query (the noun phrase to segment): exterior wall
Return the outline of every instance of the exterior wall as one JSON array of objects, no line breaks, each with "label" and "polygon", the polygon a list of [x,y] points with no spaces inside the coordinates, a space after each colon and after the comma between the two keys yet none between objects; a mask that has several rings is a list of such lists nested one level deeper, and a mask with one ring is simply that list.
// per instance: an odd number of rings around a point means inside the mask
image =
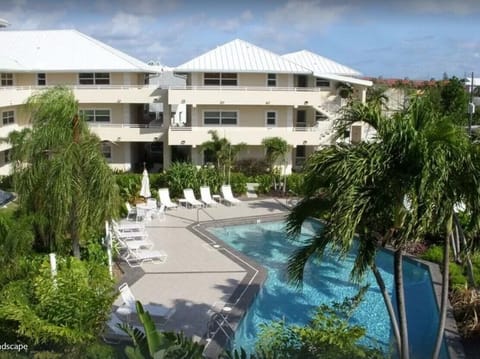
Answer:
[{"label": "exterior wall", "polygon": [[[110,85],[144,85],[144,73],[124,73],[112,72],[110,75]],[[68,73],[46,72],[46,81],[48,86],[57,85],[79,85],[79,73]],[[14,86],[37,86],[37,73],[14,73]]]},{"label": "exterior wall", "polygon": [[[237,76],[238,82],[238,86],[267,87],[267,73],[238,73]],[[293,87],[293,74],[277,74],[277,83],[276,87]],[[193,73],[188,76],[187,85],[192,86],[205,86],[203,81],[204,77],[204,73]]]}]

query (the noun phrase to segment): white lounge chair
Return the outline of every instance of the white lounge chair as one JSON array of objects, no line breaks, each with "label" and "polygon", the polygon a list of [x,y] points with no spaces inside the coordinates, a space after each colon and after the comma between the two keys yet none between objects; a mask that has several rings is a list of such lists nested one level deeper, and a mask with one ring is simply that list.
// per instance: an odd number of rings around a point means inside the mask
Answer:
[{"label": "white lounge chair", "polygon": [[201,201],[207,206],[217,206],[218,204],[218,202],[213,199],[211,195],[210,188],[209,186],[201,186],[200,189]]},{"label": "white lounge chair", "polygon": [[126,219],[129,220],[137,220],[137,213],[136,208],[132,207],[129,202],[125,202],[125,204],[127,211],[127,215]]},{"label": "white lounge chair", "polygon": [[231,205],[235,205],[241,203],[241,201],[233,196],[232,190],[230,185],[222,185],[221,190],[221,191],[223,198],[224,203],[227,203]]},{"label": "white lounge chair", "polygon": [[159,198],[161,205],[164,205],[166,209],[176,208],[179,206],[175,203],[171,201],[168,188],[160,188],[158,191]]},{"label": "white lounge chair", "polygon": [[111,222],[111,227],[116,229],[120,232],[145,232],[145,227],[143,223],[136,223],[132,222],[124,223],[120,223],[112,219]]},{"label": "white lounge chair", "polygon": [[[129,313],[133,314],[136,313],[136,299],[127,283],[123,283],[119,288],[120,293],[123,303],[116,311],[118,314]],[[142,304],[144,310],[149,312],[152,317],[161,317],[167,320],[175,313],[175,308],[168,308],[162,305],[156,304]]]},{"label": "white lounge chair", "polygon": [[129,266],[133,268],[140,267],[143,263],[150,262],[156,264],[165,263],[168,257],[167,253],[161,250],[145,249],[142,248],[134,249],[135,243],[133,242],[128,244],[126,248],[126,252],[121,256]]},{"label": "white lounge chair", "polygon": [[185,201],[186,199],[187,206],[190,206],[191,208],[196,207],[203,207],[203,203],[199,201],[196,199],[194,194],[193,189],[189,188],[183,190]]},{"label": "white lounge chair", "polygon": [[127,257],[128,255],[128,251],[130,250],[135,251],[141,249],[152,249],[154,245],[151,241],[146,238],[138,237],[134,237],[124,238],[117,236],[114,232],[114,236],[119,245],[121,249],[123,249],[127,251]]}]

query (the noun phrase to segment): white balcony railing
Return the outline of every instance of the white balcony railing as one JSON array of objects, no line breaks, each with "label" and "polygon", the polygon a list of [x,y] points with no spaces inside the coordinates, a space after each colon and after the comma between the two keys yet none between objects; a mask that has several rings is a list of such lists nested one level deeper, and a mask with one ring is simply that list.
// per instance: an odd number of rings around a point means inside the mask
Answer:
[{"label": "white balcony railing", "polygon": [[285,139],[289,145],[293,146],[302,145],[316,145],[314,146],[329,144],[333,130],[331,121],[323,121],[312,127],[215,127],[211,126],[193,127],[169,127],[168,136],[168,145],[190,145],[195,147],[207,141],[211,140],[210,130],[216,130],[220,137],[224,137],[229,140],[232,144],[237,144],[242,142],[248,145],[261,145],[264,138],[269,137],[279,137]]},{"label": "white balcony railing", "polygon": [[120,123],[108,123],[97,122],[88,124],[91,130],[103,140],[115,142],[150,142],[164,140],[167,132],[165,127],[161,125]]},{"label": "white balcony railing", "polygon": [[[152,103],[159,96],[156,85],[65,85],[65,87],[72,89],[77,100],[82,103]],[[45,90],[54,86],[0,86],[0,106],[13,106],[22,104],[34,93]]]},{"label": "white balcony railing", "polygon": [[168,103],[170,104],[215,105],[263,105],[318,106],[325,102],[333,93],[330,89],[316,88],[292,87],[240,86],[173,86],[169,88]]}]

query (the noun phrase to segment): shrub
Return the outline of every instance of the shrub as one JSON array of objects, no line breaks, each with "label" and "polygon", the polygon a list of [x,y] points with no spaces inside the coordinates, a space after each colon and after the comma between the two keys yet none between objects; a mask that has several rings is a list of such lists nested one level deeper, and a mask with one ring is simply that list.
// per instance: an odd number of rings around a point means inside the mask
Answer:
[{"label": "shrub", "polygon": [[199,195],[199,187],[204,185],[209,186],[212,194],[218,193],[220,192],[220,188],[223,183],[223,177],[214,167],[206,166],[199,169],[197,178],[198,184],[194,189],[197,195]]},{"label": "shrub", "polygon": [[253,182],[255,182],[259,184],[258,188],[257,189],[258,192],[264,194],[269,193],[272,191],[274,182],[271,174],[265,174],[261,175],[256,175]]},{"label": "shrub", "polygon": [[452,304],[461,335],[466,338],[480,335],[480,322],[478,319],[480,315],[480,291],[474,288],[463,287],[456,290],[451,297]]},{"label": "shrub", "polygon": [[449,275],[451,288],[454,290],[465,287],[467,280],[466,276],[464,274],[464,270],[462,266],[451,262],[449,266]]},{"label": "shrub", "polygon": [[303,192],[303,187],[304,175],[300,173],[293,173],[287,176],[287,191],[291,192],[296,195],[301,195]]},{"label": "shrub", "polygon": [[198,170],[193,164],[189,163],[182,163],[176,162],[171,165],[165,174],[169,189],[170,196],[174,198],[183,197],[183,189],[188,188],[194,189],[199,187],[198,182]]},{"label": "shrub", "polygon": [[5,176],[0,176],[0,189],[8,191],[14,191],[13,181],[13,177],[12,175],[9,175]]},{"label": "shrub", "polygon": [[432,245],[431,247],[424,252],[421,256],[422,259],[436,263],[441,264],[443,260],[443,250],[442,246],[436,245]]},{"label": "shrub", "polygon": [[248,159],[237,160],[234,165],[233,171],[237,172],[241,172],[248,176],[253,176],[262,175],[268,173],[268,163],[263,159],[248,158]]},{"label": "shrub", "polygon": [[242,195],[246,193],[246,188],[247,178],[243,173],[237,172],[232,172],[230,176],[230,183],[232,190],[232,192],[236,195]]}]

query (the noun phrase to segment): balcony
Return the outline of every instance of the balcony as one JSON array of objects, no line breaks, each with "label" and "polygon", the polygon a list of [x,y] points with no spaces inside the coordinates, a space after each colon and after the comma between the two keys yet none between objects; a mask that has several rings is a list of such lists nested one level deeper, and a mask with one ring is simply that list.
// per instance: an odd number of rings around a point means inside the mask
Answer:
[{"label": "balcony", "polygon": [[95,123],[88,123],[90,128],[101,140],[115,142],[151,142],[165,140],[166,129],[162,126],[156,126],[145,124],[125,124],[105,123],[97,122]]},{"label": "balcony", "polygon": [[213,105],[258,105],[301,106],[318,106],[324,103],[329,97],[333,95],[330,91],[320,88],[275,87],[230,86],[177,86],[169,88],[168,100],[170,104]]},{"label": "balcony", "polygon": [[[141,104],[154,102],[155,97],[160,97],[160,92],[155,85],[102,85],[98,86],[94,85],[77,85],[73,86],[66,86],[72,90],[77,100],[81,103],[137,103]],[[36,92],[51,88],[51,86],[2,86],[0,89],[0,107],[20,105],[26,102],[29,97]]]},{"label": "balcony", "polygon": [[168,131],[168,145],[190,145],[194,147],[211,140],[211,135],[207,132],[211,130],[216,130],[220,137],[225,137],[233,144],[237,144],[243,142],[249,145],[261,145],[263,139],[267,137],[279,137],[285,139],[289,145],[293,146],[302,145],[310,145],[314,146],[330,144],[331,136],[333,132],[331,121],[323,121],[312,127],[205,127],[170,127]]}]

